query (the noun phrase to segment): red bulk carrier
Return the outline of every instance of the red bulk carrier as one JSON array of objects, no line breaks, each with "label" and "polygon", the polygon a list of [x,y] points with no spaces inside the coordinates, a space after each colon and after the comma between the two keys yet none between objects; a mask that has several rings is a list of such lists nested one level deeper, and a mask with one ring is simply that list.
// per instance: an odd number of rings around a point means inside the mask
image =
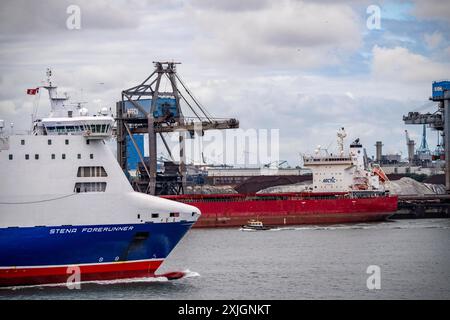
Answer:
[{"label": "red bulk carrier", "polygon": [[306,192],[255,194],[225,194],[164,196],[164,197],[192,205],[200,209],[202,215],[193,227],[230,227],[241,226],[251,219],[257,219],[265,224],[276,225],[319,224],[329,224],[355,222],[364,222],[384,220],[397,210],[398,197],[390,194],[385,188],[384,184],[388,179],[379,166],[373,165],[369,167],[362,146],[357,138],[351,145],[348,155],[344,155],[343,139],[347,136],[343,127],[338,133],[338,154],[319,154],[323,150],[317,149],[314,156],[303,156],[304,166],[310,168],[313,174],[313,182]]},{"label": "red bulk carrier", "polygon": [[258,219],[265,224],[274,225],[319,224],[328,224],[354,222],[363,222],[383,220],[397,210],[397,196],[393,196],[381,194],[377,195],[367,195],[347,193],[276,193],[272,194],[230,194],[196,195],[164,196],[171,199],[192,205],[200,209],[202,215],[193,227],[231,227],[244,225],[251,219]]}]

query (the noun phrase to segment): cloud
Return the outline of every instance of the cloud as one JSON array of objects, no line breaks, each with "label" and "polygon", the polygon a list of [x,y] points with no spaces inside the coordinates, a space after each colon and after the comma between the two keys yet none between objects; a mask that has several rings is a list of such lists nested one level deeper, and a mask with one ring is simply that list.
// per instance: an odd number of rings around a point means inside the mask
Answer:
[{"label": "cloud", "polygon": [[[382,20],[383,30],[368,33],[365,22],[367,2],[326,0],[320,1],[255,1],[157,0],[77,1],[82,10],[82,31],[68,31],[65,27],[66,7],[74,1],[5,1],[0,2],[0,118],[16,123],[16,128],[29,129],[34,97],[25,95],[25,89],[39,85],[47,67],[52,66],[56,84],[62,86],[60,92],[67,91],[75,101],[88,101],[88,108],[94,112],[105,105],[114,108],[122,90],[139,83],[153,71],[152,61],[172,59],[182,62],[178,70],[190,89],[211,114],[217,117],[237,117],[243,129],[280,128],[281,158],[297,165],[299,152],[311,151],[319,144],[326,146],[335,142],[336,129],[344,125],[350,134],[348,140],[360,137],[371,155],[375,140],[382,140],[389,149],[405,151],[403,115],[423,104],[431,93],[431,82],[449,74],[448,62],[436,53],[450,54],[446,38],[439,42],[439,34],[446,35],[442,22],[422,21]],[[48,109],[47,94],[43,90],[40,101],[40,114],[44,116]],[[425,33],[430,47],[424,47]]]},{"label": "cloud", "polygon": [[267,64],[287,66],[291,64],[306,68],[337,64],[344,57],[352,53],[359,47],[361,39],[359,21],[358,17],[348,5],[340,4],[327,4],[285,0],[273,2],[268,5],[252,11],[220,11],[191,7],[193,19],[202,34],[196,38],[196,45],[198,53],[204,57],[216,61],[242,63],[253,65]]},{"label": "cloud", "polygon": [[441,63],[435,62],[428,58],[422,55],[413,53],[406,48],[401,47],[389,48],[374,46],[372,51],[373,55],[372,73],[376,78],[381,80],[410,82],[420,82],[431,83],[431,81],[447,77],[450,72],[450,63]]},{"label": "cloud", "polygon": [[[375,151],[375,141],[382,140],[388,149],[396,152],[401,151],[405,152],[403,115],[423,104],[428,99],[431,83],[426,86],[411,84],[396,85],[388,82],[383,85],[369,76],[354,79],[348,78],[332,79],[316,76],[290,75],[292,76],[266,76],[213,80],[191,84],[191,88],[196,94],[204,106],[215,116],[230,116],[238,118],[242,129],[280,129],[280,157],[294,164],[298,164],[300,152],[312,152],[318,144],[329,148],[330,152],[334,152],[336,147],[336,130],[344,125],[348,133],[347,143],[359,137],[371,156]],[[414,134],[414,128],[407,128]],[[344,91],[351,88],[353,92]]]},{"label": "cloud", "polygon": [[207,0],[194,0],[190,2],[194,7],[199,8],[215,10],[220,11],[237,11],[258,10],[263,8],[267,6],[270,2],[269,0],[248,0],[244,1],[240,0],[217,0],[213,1]]},{"label": "cloud", "polygon": [[450,22],[450,6],[447,1],[437,0],[414,0],[415,7],[414,5],[413,11],[414,15],[420,19],[429,20],[440,20],[444,21],[448,23]]},{"label": "cloud", "polygon": [[430,49],[434,49],[441,45],[443,43],[444,39],[443,34],[439,32],[436,31],[431,34],[428,33],[424,34],[424,38],[425,42]]},{"label": "cloud", "polygon": [[79,0],[75,3],[71,0],[42,0],[38,1],[20,0],[2,0],[0,4],[0,28],[2,35],[27,35],[40,33],[45,37],[45,33],[52,34],[64,31],[67,31],[66,22],[71,13],[67,13],[67,8],[71,5],[75,5],[79,6],[81,14],[81,29],[124,29],[137,28],[141,17],[136,12],[134,7],[127,9],[127,0],[121,0],[112,1],[102,0],[91,1],[87,0]]}]

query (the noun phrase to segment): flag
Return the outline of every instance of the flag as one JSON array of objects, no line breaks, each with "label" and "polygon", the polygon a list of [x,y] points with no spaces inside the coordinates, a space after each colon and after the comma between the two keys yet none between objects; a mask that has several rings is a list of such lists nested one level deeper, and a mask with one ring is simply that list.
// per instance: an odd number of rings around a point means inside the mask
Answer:
[{"label": "flag", "polygon": [[39,92],[39,88],[34,88],[36,89],[27,89],[27,94],[30,95],[35,95]]}]

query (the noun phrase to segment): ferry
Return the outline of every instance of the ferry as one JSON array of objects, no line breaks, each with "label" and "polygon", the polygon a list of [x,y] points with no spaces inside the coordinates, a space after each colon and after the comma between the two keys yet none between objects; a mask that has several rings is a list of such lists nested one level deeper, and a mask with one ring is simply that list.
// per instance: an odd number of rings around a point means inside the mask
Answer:
[{"label": "ferry", "polygon": [[[0,122],[0,286],[12,286],[66,283],[70,277],[84,281],[109,280],[125,278],[152,277],[170,253],[201,215],[200,210],[193,206],[136,192],[135,193],[106,142],[112,135],[114,119],[105,107],[99,114],[90,114],[87,108],[69,103],[67,96],[58,96],[57,88],[52,82],[51,70],[47,70],[47,79],[45,85],[26,92],[35,95],[40,89],[48,90],[51,109],[49,116],[34,121],[32,130],[26,134],[15,134],[12,128],[6,128],[4,119]],[[180,272],[167,273],[167,278],[180,278]]]}]

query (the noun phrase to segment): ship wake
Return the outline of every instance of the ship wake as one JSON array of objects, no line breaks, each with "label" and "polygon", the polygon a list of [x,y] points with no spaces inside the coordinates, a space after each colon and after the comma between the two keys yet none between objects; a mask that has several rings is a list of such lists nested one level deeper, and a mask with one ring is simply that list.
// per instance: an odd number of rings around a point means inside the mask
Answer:
[{"label": "ship wake", "polygon": [[[279,227],[273,228],[267,231],[275,232],[284,231],[317,231],[350,230],[359,230],[382,229],[423,229],[427,228],[440,229],[449,229],[450,225],[444,225],[438,224],[439,221],[429,220],[424,223],[417,222],[409,224],[400,224],[395,221],[390,221],[378,223],[364,224],[344,225],[346,224],[338,225],[317,225],[289,227]],[[243,231],[243,229],[239,229]]]},{"label": "ship wake", "polygon": [[89,284],[100,285],[107,285],[128,284],[157,283],[161,283],[184,279],[185,278],[200,277],[200,273],[187,269],[183,271],[169,272],[163,274],[157,275],[151,277],[131,278],[108,280],[99,280],[87,281],[64,283],[43,284],[33,285],[20,286],[0,287],[1,290],[20,290],[36,288],[40,289],[47,288],[64,288],[62,287],[73,288]]}]

